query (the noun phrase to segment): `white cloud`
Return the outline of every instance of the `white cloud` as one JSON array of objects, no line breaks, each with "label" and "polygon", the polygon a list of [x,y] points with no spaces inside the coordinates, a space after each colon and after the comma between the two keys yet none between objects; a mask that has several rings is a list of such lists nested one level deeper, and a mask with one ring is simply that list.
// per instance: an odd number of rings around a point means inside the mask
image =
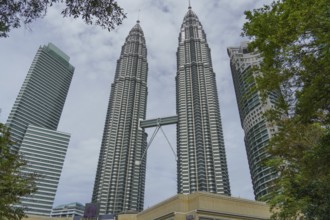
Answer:
[{"label": "white cloud", "polygon": [[[45,18],[37,21],[30,26],[32,31],[22,28],[11,32],[9,38],[0,39],[0,58],[1,62],[0,85],[0,107],[2,111],[0,121],[4,122],[7,118],[34,56],[39,46],[52,42],[60,48],[71,57],[71,63],[76,67],[75,71],[58,130],[68,132],[72,135],[56,198],[55,205],[76,201],[84,203],[90,201],[91,197],[104,123],[111,85],[113,81],[116,64],[121,48],[129,31],[134,25],[138,17],[138,10],[141,9],[140,18],[142,27],[147,41],[149,72],[148,85],[149,89],[147,118],[175,115],[175,92],[176,54],[179,30],[184,16],[187,11],[187,1],[167,0],[138,0],[136,1],[121,1],[120,3],[127,13],[127,18],[122,25],[110,33],[98,27],[88,26],[81,21],[70,18],[62,18],[58,8],[51,8]],[[202,23],[206,33],[213,60],[213,67],[216,74],[220,103],[232,194],[236,196],[253,199],[253,195],[243,139],[243,133],[241,128],[229,65],[226,47],[238,45],[242,40],[240,36],[242,24],[244,20],[243,11],[260,5],[259,1],[223,0],[206,0],[204,1],[192,1],[192,6]],[[175,161],[171,151],[164,138],[159,133],[148,154],[146,190],[146,206],[150,206],[176,193],[176,170]],[[165,128],[175,148],[175,126],[169,126]],[[148,129],[149,134],[153,131]]]}]

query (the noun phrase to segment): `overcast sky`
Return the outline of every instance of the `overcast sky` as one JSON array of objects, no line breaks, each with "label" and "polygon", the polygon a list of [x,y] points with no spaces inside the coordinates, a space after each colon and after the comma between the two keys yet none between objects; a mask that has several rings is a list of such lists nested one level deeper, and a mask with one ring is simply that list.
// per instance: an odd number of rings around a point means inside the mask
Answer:
[{"label": "overcast sky", "polygon": [[[111,84],[114,78],[116,62],[119,57],[121,48],[129,31],[135,25],[140,8],[140,23],[145,35],[148,52],[148,61],[149,65],[147,119],[175,115],[175,94],[176,52],[178,44],[178,35],[183,18],[188,9],[188,0],[122,0],[118,2],[127,14],[127,18],[116,30],[109,32],[98,27],[85,25],[82,21],[61,17],[59,10],[55,7],[50,8],[45,18],[38,20],[29,26],[11,31],[9,38],[0,38],[0,107],[2,111],[0,118],[0,122],[6,121],[33,59],[40,45],[45,45],[52,42],[71,57],[70,62],[75,68],[75,72],[63,111],[58,130],[72,134],[54,204],[54,206],[72,202],[78,202],[83,203],[90,202],[108,102]],[[242,25],[245,21],[243,11],[261,6],[261,1],[257,0],[244,1],[240,0],[192,0],[192,9],[198,16],[204,28],[211,51],[214,70],[216,74],[222,120],[232,196],[250,199],[254,199],[244,142],[244,135],[239,119],[238,111],[229,64],[229,60],[226,49],[230,46],[238,46],[243,39],[240,36]],[[159,132],[148,152],[145,198],[145,208],[149,207],[176,194],[176,162],[172,152],[163,135]],[[176,126],[171,125],[163,127],[172,144],[176,148]],[[146,129],[150,137],[154,129]]]}]

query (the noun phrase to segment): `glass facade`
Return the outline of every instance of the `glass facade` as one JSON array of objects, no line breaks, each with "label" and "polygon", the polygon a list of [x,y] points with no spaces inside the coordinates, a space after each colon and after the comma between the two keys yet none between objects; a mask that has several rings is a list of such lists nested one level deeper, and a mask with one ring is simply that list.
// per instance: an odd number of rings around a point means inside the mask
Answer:
[{"label": "glass facade", "polygon": [[51,211],[61,172],[69,141],[70,135],[56,131],[74,71],[74,67],[69,62],[69,57],[54,45],[50,43],[46,46],[40,47],[32,63],[25,80],[18,95],[7,121],[7,125],[10,129],[12,138],[15,143],[13,150],[18,150],[28,162],[28,166],[22,172],[36,172],[40,177],[37,182],[37,192],[31,196],[21,198],[22,205],[28,208],[27,214],[49,215]]},{"label": "glass facade", "polygon": [[52,209],[51,215],[49,215],[53,218],[73,217],[78,216],[84,216],[85,206],[79,203],[75,202],[76,203],[71,203],[63,205],[60,205]]},{"label": "glass facade", "polygon": [[22,205],[26,207],[29,214],[44,215],[49,215],[51,211],[55,197],[67,149],[69,143],[70,135],[68,134],[32,125],[28,125],[22,142],[19,151],[23,158],[28,161],[27,167],[22,172],[34,173],[38,174],[37,187],[37,192],[27,197],[22,197],[21,199]]},{"label": "glass facade", "polygon": [[260,74],[251,68],[260,64],[262,60],[259,53],[253,52],[248,52],[247,42],[243,42],[240,47],[231,47],[227,49],[230,60],[231,69],[240,116],[242,128],[244,129],[245,135],[245,143],[249,165],[255,196],[257,200],[269,192],[269,182],[275,178],[276,178],[276,174],[268,168],[262,165],[262,160],[268,157],[265,147],[266,147],[271,136],[277,131],[277,127],[269,123],[264,119],[263,114],[268,110],[273,107],[279,95],[279,93],[274,92],[267,97],[265,101],[262,101],[261,97],[256,88],[255,78]]}]

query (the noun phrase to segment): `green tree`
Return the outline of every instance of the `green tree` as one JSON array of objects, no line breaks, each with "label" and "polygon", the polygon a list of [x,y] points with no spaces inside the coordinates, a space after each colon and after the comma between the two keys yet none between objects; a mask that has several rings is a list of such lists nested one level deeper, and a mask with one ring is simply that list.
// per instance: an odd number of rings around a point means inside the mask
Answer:
[{"label": "green tree", "polygon": [[265,198],[268,202],[273,210],[273,219],[295,219],[303,213],[305,219],[329,219],[330,213],[330,176],[329,172],[330,164],[330,149],[329,145],[330,141],[330,130],[315,123],[303,124],[290,119],[280,122],[281,129],[277,135],[270,140],[270,147],[269,151],[272,156],[271,160],[267,161],[267,165],[271,166],[279,173],[280,177],[274,183],[274,190]]},{"label": "green tree", "polygon": [[321,220],[330,218],[330,166],[329,162],[330,154],[330,24],[330,5],[328,0],[276,0],[269,5],[265,5],[261,8],[244,12],[248,21],[244,24],[242,35],[250,38],[249,50],[258,50],[263,58],[263,63],[255,70],[262,73],[257,79],[257,88],[265,98],[270,92],[280,89],[283,95],[275,107],[266,114],[266,118],[279,126],[279,132],[269,142],[269,152],[272,159],[266,163],[279,172],[279,178],[273,184],[274,189],[272,194],[264,199],[271,205],[274,219],[294,219],[301,214],[306,219],[314,219]]},{"label": "green tree", "polygon": [[4,125],[0,123],[0,220],[15,219],[20,219],[25,216],[24,212],[24,208],[19,206],[19,201],[21,196],[26,196],[36,191],[36,184],[35,186],[36,175],[31,173],[21,172],[21,169],[26,165],[26,161],[24,161],[18,153],[10,150],[13,143],[10,139],[10,134],[8,130]]},{"label": "green tree", "polygon": [[279,107],[287,111],[293,109],[295,113],[302,121],[307,122],[314,120],[327,119],[329,124],[329,115],[326,114],[327,118],[323,118],[324,114],[330,111],[330,45],[330,5],[328,0],[280,0],[272,3],[261,8],[245,12],[248,22],[245,23],[243,29],[243,35],[251,37],[253,41],[249,45],[250,49],[256,49],[260,52],[264,59],[260,69],[263,74],[263,78],[259,78],[258,87],[264,95],[273,90],[282,87],[285,102],[280,103]]},{"label": "green tree", "polygon": [[8,37],[8,33],[11,29],[20,27],[22,23],[26,25],[32,22],[38,18],[41,18],[45,16],[48,8],[58,3],[65,3],[65,7],[61,13],[64,17],[72,17],[76,18],[81,17],[86,23],[91,25],[94,24],[98,25],[110,31],[122,23],[122,20],[127,17],[123,10],[115,0],[50,0],[2,0],[0,3],[0,37]]}]

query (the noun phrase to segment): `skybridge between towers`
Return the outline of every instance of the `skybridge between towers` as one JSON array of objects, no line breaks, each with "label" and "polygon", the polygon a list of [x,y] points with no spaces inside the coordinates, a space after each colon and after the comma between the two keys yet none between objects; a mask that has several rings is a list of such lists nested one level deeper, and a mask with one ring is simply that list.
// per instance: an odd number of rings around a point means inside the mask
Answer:
[{"label": "skybridge between towers", "polygon": [[145,120],[140,120],[140,126],[139,124],[140,129],[147,128],[156,127],[151,137],[150,138],[146,148],[141,158],[141,160],[137,160],[135,161],[135,165],[141,165],[141,163],[146,155],[146,153],[154,139],[160,129],[164,136],[174,155],[176,162],[178,159],[176,153],[169,140],[162,128],[162,126],[166,125],[177,124],[178,122],[178,116],[171,116],[169,117],[160,118]]},{"label": "skybridge between towers", "polygon": [[146,128],[157,127],[166,125],[177,124],[178,120],[178,116],[169,116],[171,117],[158,118],[154,119],[142,120],[140,122],[140,128]]}]

